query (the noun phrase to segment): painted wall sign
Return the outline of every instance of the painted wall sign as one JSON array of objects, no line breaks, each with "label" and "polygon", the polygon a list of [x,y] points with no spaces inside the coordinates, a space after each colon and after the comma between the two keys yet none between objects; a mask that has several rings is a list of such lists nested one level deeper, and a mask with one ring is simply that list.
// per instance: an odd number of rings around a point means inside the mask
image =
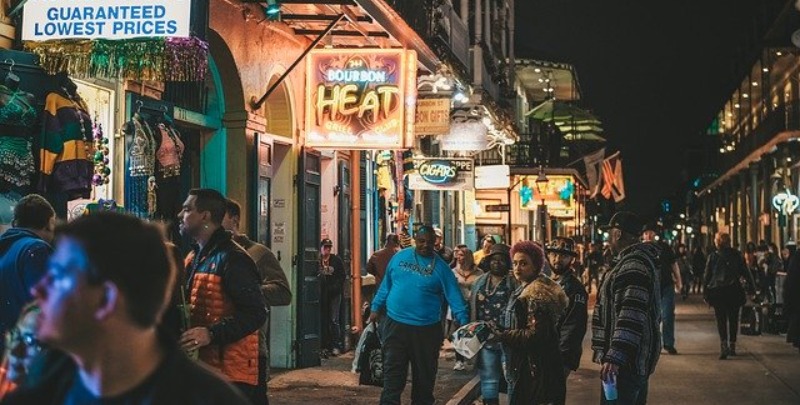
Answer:
[{"label": "painted wall sign", "polygon": [[22,39],[28,41],[41,41],[57,39],[105,39],[114,40],[147,37],[188,37],[190,33],[191,0],[75,0],[65,1],[43,0],[28,0],[24,7],[23,18]]},{"label": "painted wall sign", "polygon": [[488,148],[487,127],[481,122],[455,122],[451,124],[450,131],[440,137],[441,149],[451,151],[480,151]]},{"label": "painted wall sign", "polygon": [[506,165],[487,165],[485,166],[476,166],[475,171],[475,189],[508,189],[510,186],[510,166]]},{"label": "painted wall sign", "polygon": [[399,49],[346,49],[342,50],[321,49],[312,51],[307,58],[306,130],[306,146],[322,149],[402,149],[409,138],[413,138],[416,97],[416,74],[417,64],[415,52]]},{"label": "painted wall sign", "polygon": [[429,99],[417,99],[415,119],[415,134],[418,136],[431,135],[442,135],[450,132],[450,112],[451,102],[450,98],[433,98]]},{"label": "painted wall sign", "polygon": [[474,190],[474,163],[472,159],[456,158],[425,158],[423,159],[415,159],[414,164],[415,168],[414,172],[409,173],[409,188],[415,190]]}]

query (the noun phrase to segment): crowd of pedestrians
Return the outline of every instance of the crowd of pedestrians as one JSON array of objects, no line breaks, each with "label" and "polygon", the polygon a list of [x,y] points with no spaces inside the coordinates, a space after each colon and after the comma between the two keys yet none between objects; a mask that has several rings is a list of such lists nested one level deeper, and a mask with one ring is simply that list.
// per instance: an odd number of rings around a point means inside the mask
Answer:
[{"label": "crowd of pedestrians", "polygon": [[0,288],[3,298],[0,308],[0,332],[8,343],[0,367],[0,398],[3,404],[176,403],[219,404],[267,404],[269,313],[271,307],[291,304],[292,291],[278,261],[269,249],[239,233],[240,206],[213,189],[191,190],[178,217],[180,232],[195,243],[186,256],[166,236],[164,224],[147,222],[115,212],[92,212],[56,228],[55,212],[45,198],[31,194],[17,203],[13,227],[0,237]]},{"label": "crowd of pedestrians", "polygon": [[[586,255],[573,239],[558,236],[545,245],[523,240],[510,246],[487,234],[476,252],[461,244],[453,249],[444,245],[441,230],[424,224],[413,232],[413,245],[403,250],[398,235],[387,235],[384,248],[372,254],[366,270],[376,278],[377,289],[367,321],[378,325],[383,354],[383,387],[380,404],[399,404],[410,368],[413,404],[432,404],[442,341],[460,327],[477,321],[489,326],[491,334],[474,359],[484,404],[499,404],[500,392],[507,392],[511,404],[564,404],[568,394],[567,377],[579,367],[587,326],[591,326],[591,359],[600,365],[599,386],[615,386],[614,394],[604,391],[602,403],[643,404],[647,401],[650,375],[655,371],[662,351],[675,355],[675,298],[697,293],[713,308],[720,338],[720,360],[735,355],[742,306],[757,300],[783,307],[788,327],[787,340],[800,349],[800,258],[791,243],[781,250],[769,243],[749,244],[739,253],[726,233],[717,234],[707,256],[700,247],[670,246],[655,236],[662,231],[631,212],[618,212],[603,229],[608,235],[608,245],[591,244]],[[269,376],[269,315],[271,307],[291,304],[292,290],[279,261],[268,248],[240,233],[241,206],[213,189],[195,189],[189,193],[179,217],[180,232],[195,243],[185,256],[166,236],[163,225],[112,212],[91,213],[56,228],[56,213],[44,198],[30,194],[15,207],[14,227],[0,236],[0,333],[7,336],[0,343],[4,355],[0,368],[0,398],[3,404],[122,403],[268,404],[267,383]],[[332,252],[332,240],[321,239],[319,268],[323,357],[337,355],[343,350],[340,320],[347,271],[342,260]],[[469,360],[458,354],[454,370],[466,370]]]}]

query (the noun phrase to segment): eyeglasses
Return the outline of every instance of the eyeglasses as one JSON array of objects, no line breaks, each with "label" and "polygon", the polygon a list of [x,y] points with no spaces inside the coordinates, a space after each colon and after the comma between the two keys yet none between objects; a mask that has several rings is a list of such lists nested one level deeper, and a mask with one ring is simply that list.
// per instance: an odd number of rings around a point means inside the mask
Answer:
[{"label": "eyeglasses", "polygon": [[41,351],[42,345],[34,333],[31,332],[21,333],[18,328],[13,328],[9,333],[7,342],[9,347],[13,347],[17,344],[22,343],[28,348],[34,349],[36,352]]}]

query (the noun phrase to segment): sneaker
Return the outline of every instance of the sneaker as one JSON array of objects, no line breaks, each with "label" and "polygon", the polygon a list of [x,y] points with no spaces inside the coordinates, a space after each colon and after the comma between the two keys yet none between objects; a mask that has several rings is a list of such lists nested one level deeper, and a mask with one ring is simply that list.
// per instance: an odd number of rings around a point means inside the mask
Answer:
[{"label": "sneaker", "polygon": [[461,371],[465,370],[465,366],[463,362],[461,361],[456,361],[456,362],[453,369],[457,371]]},{"label": "sneaker", "polygon": [[332,356],[338,356],[342,353],[341,352],[338,348],[334,348],[332,351]]},{"label": "sneaker", "polygon": [[664,349],[671,355],[677,355],[678,353],[674,346],[664,346]]}]

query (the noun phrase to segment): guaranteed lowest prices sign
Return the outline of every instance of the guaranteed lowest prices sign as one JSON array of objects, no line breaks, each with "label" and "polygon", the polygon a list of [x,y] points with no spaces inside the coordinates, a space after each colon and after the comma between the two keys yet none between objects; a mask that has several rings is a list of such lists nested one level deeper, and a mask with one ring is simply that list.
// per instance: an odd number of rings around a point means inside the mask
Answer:
[{"label": "guaranteed lowest prices sign", "polygon": [[116,40],[143,37],[188,37],[190,32],[191,0],[28,0],[24,6],[22,39],[28,41],[41,41],[57,39],[101,39]]},{"label": "guaranteed lowest prices sign", "polygon": [[415,52],[401,49],[318,49],[311,52],[307,59],[306,125],[307,133],[305,145],[319,149],[403,149],[407,139],[413,139],[415,95],[417,61]]},{"label": "guaranteed lowest prices sign", "polygon": [[413,190],[452,190],[465,191],[474,189],[474,163],[473,159],[460,158],[425,158],[414,160],[415,171],[408,174],[409,188]]}]

